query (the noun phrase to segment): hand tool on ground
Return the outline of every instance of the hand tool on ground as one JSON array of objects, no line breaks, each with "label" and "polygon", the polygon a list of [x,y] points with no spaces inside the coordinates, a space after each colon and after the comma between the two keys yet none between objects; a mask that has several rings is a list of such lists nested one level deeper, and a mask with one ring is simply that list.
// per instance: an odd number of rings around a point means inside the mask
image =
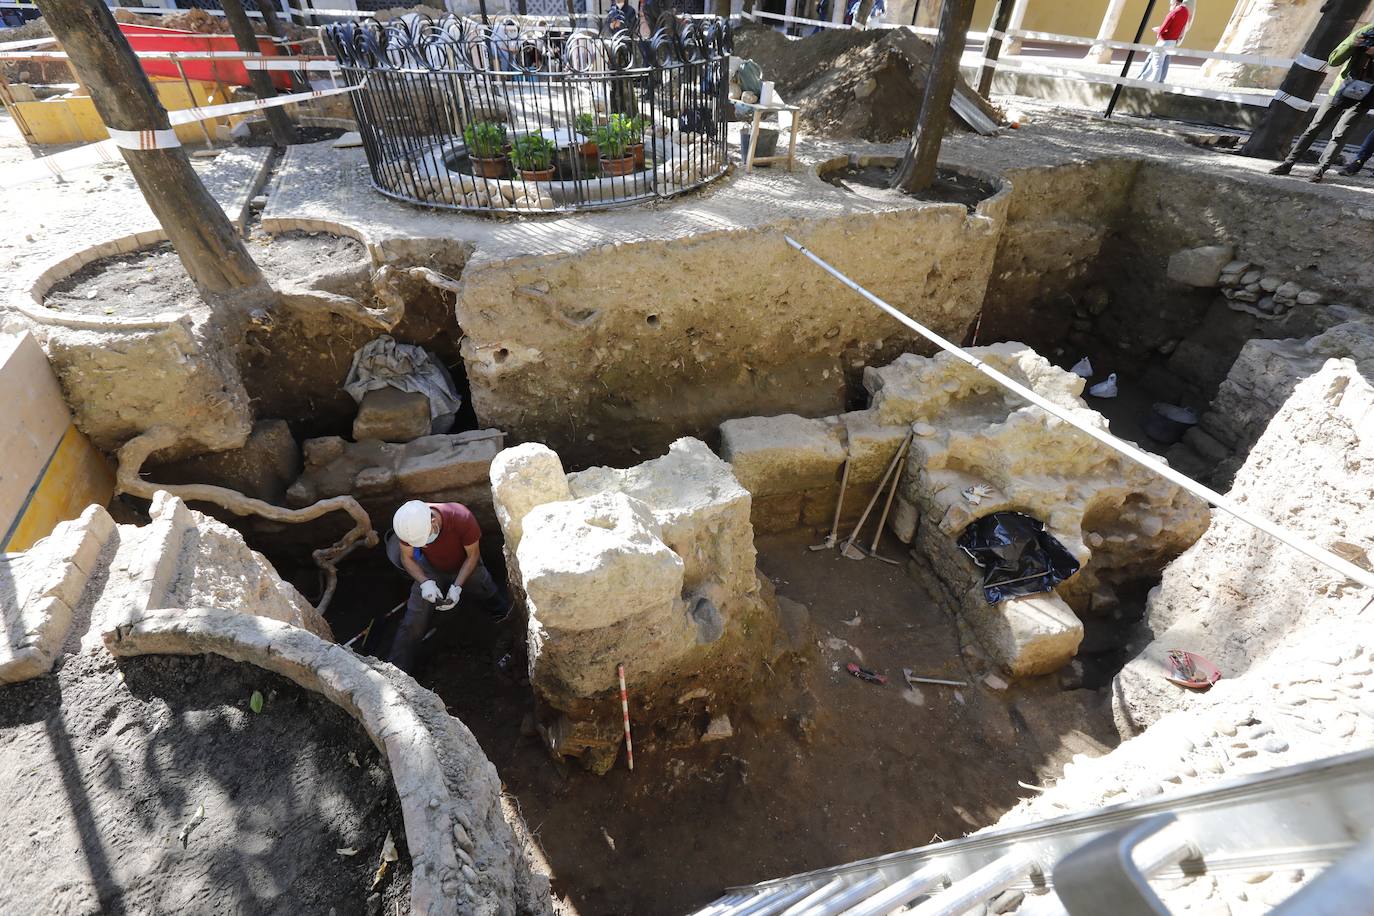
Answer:
[{"label": "hand tool on ground", "polygon": [[883,675],[861,666],[853,662],[849,662],[846,667],[848,672],[856,678],[880,685],[885,685],[888,679]]},{"label": "hand tool on ground", "polygon": [[374,618],[366,625],[362,631],[342,645],[346,648],[351,648],[355,642],[361,640],[365,642],[373,627],[378,621],[385,621],[405,607],[406,602],[401,602],[380,618]]},{"label": "hand tool on ground", "polygon": [[809,549],[814,551],[836,547],[839,523],[850,469],[850,459],[847,455],[844,463],[840,488],[831,529],[829,534],[823,543],[818,545],[812,545]]},{"label": "hand tool on ground", "polygon": [[913,687],[918,683],[961,687],[968,687],[967,682],[956,680],[933,678],[914,675],[912,669],[903,667],[902,672],[907,685]]},{"label": "hand tool on ground", "polygon": [[900,459],[911,439],[913,434],[909,432],[888,466],[877,489],[870,500],[854,529],[841,550],[841,554],[851,559],[863,559],[864,555],[861,549],[854,549],[853,543],[880,495],[887,484],[889,478],[898,465]]}]

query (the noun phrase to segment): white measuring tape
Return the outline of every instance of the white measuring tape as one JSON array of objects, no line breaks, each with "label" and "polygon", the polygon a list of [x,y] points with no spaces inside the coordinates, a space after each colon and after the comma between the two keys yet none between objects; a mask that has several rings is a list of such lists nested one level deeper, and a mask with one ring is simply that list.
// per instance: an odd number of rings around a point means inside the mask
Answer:
[{"label": "white measuring tape", "polygon": [[[30,161],[11,165],[0,171],[0,188],[15,187],[32,181],[50,177],[61,178],[68,173],[101,164],[121,161],[119,149],[144,150],[176,148],[181,145],[173,130],[158,129],[154,130],[126,131],[107,128],[112,139],[100,141]],[[259,99],[207,107],[198,107],[168,112],[170,125],[178,125],[357,91],[367,84],[365,80],[359,85],[283,95],[268,99]]]}]

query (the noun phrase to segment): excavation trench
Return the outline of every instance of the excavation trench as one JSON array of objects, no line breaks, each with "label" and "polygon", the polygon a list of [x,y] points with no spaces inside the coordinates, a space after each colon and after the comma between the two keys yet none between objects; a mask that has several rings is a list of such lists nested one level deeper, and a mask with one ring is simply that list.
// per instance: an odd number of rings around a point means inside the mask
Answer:
[{"label": "excavation trench", "polygon": [[[184,434],[142,468],[153,485],[213,484],[294,511],[331,499],[351,498],[381,535],[405,499],[470,504],[481,526],[483,563],[518,602],[511,622],[495,626],[468,604],[436,616],[415,675],[473,735],[517,805],[559,896],[579,912],[681,912],[712,899],[724,887],[925,844],[989,825],[1077,754],[1098,755],[1119,742],[1105,686],[1154,636],[1145,606],[1165,566],[1203,533],[1206,513],[1135,469],[1082,450],[995,387],[975,382],[806,264],[765,224],[652,240],[635,216],[617,217],[626,244],[529,253],[518,230],[471,229],[471,238],[393,237],[381,245],[343,223],[255,238],[254,253],[283,291],[281,306],[251,317],[232,373],[184,299],[170,251],[140,251],[88,266],[41,290],[49,352],[83,432],[111,452],[144,426],[172,426]],[[952,340],[991,346],[979,352],[1063,405],[1078,408],[1084,381],[1065,370],[1089,356],[1094,384],[1117,372],[1118,397],[1087,399],[1117,433],[1162,454],[1200,480],[1227,483],[1288,393],[1327,357],[1367,353],[1363,307],[1340,294],[1354,262],[1315,275],[1305,220],[1271,205],[1265,239],[1254,225],[1260,205],[1220,199],[1205,216],[1177,205],[1212,181],[1150,161],[1102,158],[1020,169],[1007,181],[986,164],[953,172],[941,202],[901,200],[882,189],[891,158],[842,155],[801,179],[827,213],[793,227],[806,244]],[[1083,570],[1018,618],[971,593],[977,573],[954,545],[969,523],[995,510],[1039,518],[1083,563]],[[358,403],[341,388],[357,353],[384,334],[422,348],[447,371],[462,406],[441,433],[414,416],[387,416],[410,432],[358,435]],[[384,660],[410,584],[377,547],[361,546],[342,559],[327,620],[335,641]],[[311,603],[325,588],[312,553],[348,535],[351,518],[339,511],[294,525],[191,504],[229,524]],[[559,523],[643,532],[655,555],[621,592],[555,586]],[[553,488],[513,516],[499,483],[508,448],[539,443],[553,455]],[[894,562],[817,550],[847,479],[842,535],[875,498],[860,546]],[[612,679],[617,661],[626,665],[636,768],[627,770]],[[614,651],[571,653],[551,675],[549,654],[591,628],[624,636]],[[1155,440],[1155,402],[1193,409],[1197,427]],[[887,492],[878,475],[899,455],[888,526],[870,542]],[[562,728],[597,734],[575,753],[550,753]],[[579,694],[576,665],[591,656],[601,679]],[[886,674],[886,686],[851,677],[849,662]],[[142,522],[147,502],[124,496],[115,508]],[[568,611],[605,611],[609,622],[583,628]],[[902,670],[965,685],[906,685]],[[1025,636],[1029,617],[1054,625]]]}]

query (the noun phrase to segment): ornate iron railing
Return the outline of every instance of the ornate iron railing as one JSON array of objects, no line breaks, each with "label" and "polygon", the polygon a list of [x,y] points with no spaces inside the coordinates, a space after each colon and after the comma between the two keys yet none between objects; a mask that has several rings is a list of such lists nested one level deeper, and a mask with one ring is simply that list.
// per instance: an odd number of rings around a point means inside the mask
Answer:
[{"label": "ornate iron railing", "polygon": [[368,20],[324,26],[324,35],[349,84],[362,87],[350,95],[375,187],[387,196],[428,206],[487,212],[551,212],[602,208],[679,194],[718,178],[727,168],[728,71],[731,37],[726,19],[664,16],[647,39],[612,18],[599,31],[509,16],[489,25],[448,15],[437,21],[413,14],[383,22]]}]

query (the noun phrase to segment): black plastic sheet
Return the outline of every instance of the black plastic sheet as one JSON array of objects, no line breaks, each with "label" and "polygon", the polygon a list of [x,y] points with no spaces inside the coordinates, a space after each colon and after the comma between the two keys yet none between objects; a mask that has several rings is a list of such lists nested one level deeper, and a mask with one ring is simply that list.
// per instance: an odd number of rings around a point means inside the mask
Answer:
[{"label": "black plastic sheet", "polygon": [[1079,571],[1079,562],[1057,539],[1047,533],[1039,520],[1016,512],[999,512],[980,518],[967,526],[956,542],[984,572],[983,587],[988,604],[995,604],[1008,598],[1050,591]]}]

